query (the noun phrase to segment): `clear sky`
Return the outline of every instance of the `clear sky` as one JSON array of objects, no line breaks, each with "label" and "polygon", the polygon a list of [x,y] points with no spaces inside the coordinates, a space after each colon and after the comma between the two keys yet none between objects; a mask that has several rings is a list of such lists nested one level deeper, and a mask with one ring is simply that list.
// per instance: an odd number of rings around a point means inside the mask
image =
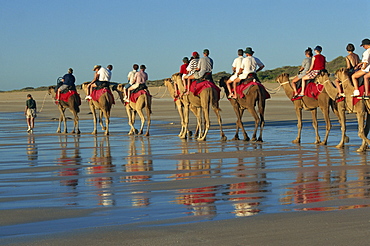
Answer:
[{"label": "clear sky", "polygon": [[355,43],[356,51],[361,57],[364,48],[359,47],[362,39],[370,37],[370,0],[349,1],[337,0],[302,1],[298,0],[245,0],[235,1],[215,0],[211,1],[141,0],[134,1],[118,0],[105,1],[85,0],[66,0],[62,1],[50,0],[0,0],[0,42],[1,46],[0,59],[2,70],[0,90],[20,89],[29,86],[35,87],[55,84],[57,78],[64,75],[69,67],[73,67],[77,85],[93,79],[92,67],[97,64],[114,66],[112,81],[127,82],[127,74],[135,63],[146,65],[150,80],[166,78],[179,71],[183,56],[190,56],[193,51],[202,52],[204,48],[208,48],[214,61],[214,72],[231,71],[231,64],[237,53],[237,49],[251,46],[255,52],[255,56],[261,59],[267,69],[290,65],[299,65],[304,57],[304,50],[308,47],[322,46],[328,61],[347,54],[345,48],[348,43]]}]

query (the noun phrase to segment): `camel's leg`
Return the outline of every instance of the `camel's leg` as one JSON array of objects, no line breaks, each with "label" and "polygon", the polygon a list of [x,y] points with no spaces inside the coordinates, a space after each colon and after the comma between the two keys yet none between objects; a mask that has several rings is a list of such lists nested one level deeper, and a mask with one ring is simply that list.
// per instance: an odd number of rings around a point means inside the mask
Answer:
[{"label": "camel's leg", "polygon": [[209,111],[210,101],[208,100],[203,100],[202,103],[201,109],[203,113],[201,114],[201,118],[203,115],[204,119],[204,131],[203,135],[199,138],[197,139],[201,141],[207,140],[206,139],[206,137],[208,133],[210,126],[210,122]]},{"label": "camel's leg", "polygon": [[110,110],[103,110],[103,114],[105,119],[105,135],[109,135],[109,131],[110,117]]},{"label": "camel's leg", "polygon": [[79,118],[78,114],[75,110],[73,111],[72,112],[74,116],[74,127],[72,133],[75,133],[80,134],[79,125]]},{"label": "camel's leg", "polygon": [[220,114],[220,110],[217,106],[217,108],[213,108],[214,111],[217,117],[220,129],[221,140],[224,141],[228,140],[227,139],[227,138],[224,133],[223,131],[222,124],[222,119]]},{"label": "camel's leg", "polygon": [[67,126],[65,114],[65,108],[59,107],[58,107],[60,111],[60,115],[59,124],[57,132],[60,133],[61,131],[61,121],[63,121],[64,127],[64,132],[62,133],[68,133],[67,128]]},{"label": "camel's leg", "polygon": [[[363,141],[362,140],[362,144],[360,147],[357,151],[358,152],[362,152],[366,151],[368,145],[370,141],[367,137],[367,134],[369,130],[368,122],[369,120],[369,116],[365,111],[359,112],[361,110],[358,110],[356,116],[357,114],[358,126],[358,135]],[[365,117],[365,114],[367,114],[366,117],[366,126],[364,121]]]},{"label": "camel's leg", "polygon": [[345,110],[342,104],[342,102],[338,103],[340,104],[337,104],[338,109],[336,110],[335,111],[336,116],[337,115],[339,123],[340,123],[342,135],[341,134],[341,139],[339,143],[336,147],[339,148],[343,148],[345,143],[346,143],[348,138],[346,135],[346,121]]},{"label": "camel's leg", "polygon": [[236,125],[236,130],[234,138],[231,140],[239,140],[239,129],[241,129],[243,134],[244,140],[245,141],[249,141],[250,139],[245,130],[242,122],[242,118],[244,111],[244,109],[240,109],[238,105],[236,104],[232,106],[234,107],[233,108],[237,118]]},{"label": "camel's leg", "polygon": [[134,121],[134,115],[133,110],[131,110],[129,105],[126,106],[126,110],[128,117],[128,123],[130,127],[130,131],[129,131],[128,135],[133,135],[135,134]]},{"label": "camel's leg", "polygon": [[197,128],[198,132],[196,136],[197,140],[199,138],[201,138],[202,134],[202,109],[200,108],[196,108],[196,112],[197,124]]},{"label": "camel's leg", "polygon": [[255,125],[252,137],[252,141],[256,141],[258,139],[256,138],[258,127],[260,124],[260,118],[259,118],[257,113],[255,107],[251,107],[249,108],[248,109],[249,113],[251,114],[254,119]]},{"label": "camel's leg", "polygon": [[101,109],[100,108],[99,115],[99,123],[101,127],[102,130],[105,131],[106,131],[107,127],[107,125],[104,126],[103,117],[105,117],[106,113],[105,110]]},{"label": "camel's leg", "polygon": [[93,117],[93,126],[94,128],[92,134],[97,134],[97,119],[96,112],[95,108],[91,102],[90,103],[90,109],[92,113]]},{"label": "camel's leg", "polygon": [[315,134],[316,138],[314,143],[317,144],[321,143],[321,141],[318,130],[317,112],[317,108],[316,108],[312,110],[311,111],[312,121],[312,125],[315,131]]},{"label": "camel's leg", "polygon": [[56,132],[59,133],[61,133],[61,123],[63,119],[64,112],[61,107],[58,107],[58,108],[60,112],[60,116],[58,122],[58,127]]},{"label": "camel's leg", "polygon": [[301,139],[302,123],[302,108],[297,106],[295,107],[297,119],[298,123],[297,121],[297,135],[296,139],[291,142],[294,143],[300,143]]},{"label": "camel's leg", "polygon": [[[189,103],[187,106],[187,126],[186,124],[187,129],[187,133],[189,138],[191,137],[191,131],[189,131],[189,109],[193,113],[196,118],[197,116],[197,108],[192,106]],[[195,139],[198,136],[199,132],[199,127],[197,124],[196,127],[194,135]]]},{"label": "camel's leg", "polygon": [[184,133],[185,129],[184,121],[183,108],[181,104],[176,102],[176,107],[178,111],[180,117],[181,127],[180,134],[179,132],[178,137],[183,138],[184,138],[183,135],[187,133]]},{"label": "camel's leg", "polygon": [[[262,104],[263,105],[259,108],[260,128],[260,134],[258,139],[256,140],[259,142],[263,142],[262,136],[264,128],[265,122],[264,118],[265,106],[265,102],[263,101]],[[261,98],[261,99],[259,100],[265,100]]]},{"label": "camel's leg", "polygon": [[149,136],[150,135],[149,132],[150,127],[151,123],[151,120],[150,111],[147,105],[146,109],[147,119],[147,129],[145,135],[145,136]]},{"label": "camel's leg", "polygon": [[136,111],[140,118],[141,122],[141,124],[140,129],[138,134],[141,135],[143,134],[143,130],[145,123],[145,119],[142,109],[140,108],[141,109],[136,109]]},{"label": "camel's leg", "polygon": [[319,144],[323,145],[327,145],[327,141],[329,134],[330,131],[332,126],[331,123],[329,115],[329,105],[326,106],[328,107],[322,108],[321,109],[321,110],[323,114],[326,126],[326,130],[324,140]]}]

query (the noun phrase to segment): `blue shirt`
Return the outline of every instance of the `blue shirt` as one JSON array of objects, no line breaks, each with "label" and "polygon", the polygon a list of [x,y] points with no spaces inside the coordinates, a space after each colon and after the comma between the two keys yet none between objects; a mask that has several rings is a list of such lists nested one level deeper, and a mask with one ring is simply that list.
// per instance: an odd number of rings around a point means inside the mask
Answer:
[{"label": "blue shirt", "polygon": [[64,82],[62,83],[69,86],[74,86],[75,84],[75,78],[72,74],[68,73],[69,74],[65,74],[62,79],[63,79]]}]

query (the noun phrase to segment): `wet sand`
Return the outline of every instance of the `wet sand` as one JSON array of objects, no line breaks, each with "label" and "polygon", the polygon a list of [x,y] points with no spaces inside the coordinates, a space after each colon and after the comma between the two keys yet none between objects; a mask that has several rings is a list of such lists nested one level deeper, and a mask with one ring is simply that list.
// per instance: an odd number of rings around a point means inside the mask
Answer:
[{"label": "wet sand", "polygon": [[[172,101],[164,87],[150,90],[158,97],[153,99],[153,115],[152,136],[148,138],[128,137],[126,113],[121,103],[117,102],[112,111],[112,126],[111,136],[107,138],[100,135],[93,137],[89,134],[92,122],[87,103],[83,103],[81,109],[81,137],[54,133],[57,124],[52,119],[58,117],[58,112],[48,95],[44,104],[45,92],[31,92],[41,111],[38,116],[34,136],[26,135],[25,121],[17,114],[19,126],[12,123],[13,116],[2,114],[1,152],[6,159],[0,162],[1,186],[0,231],[0,244],[33,245],[198,245],[202,244],[221,245],[332,245],[366,244],[369,204],[369,186],[368,182],[370,170],[367,166],[367,155],[354,152],[361,142],[356,137],[356,126],[353,115],[348,116],[348,130],[351,140],[345,149],[339,150],[333,147],[338,143],[340,134],[339,126],[332,113],[333,125],[328,147],[309,144],[314,141],[309,112],[304,112],[305,127],[301,146],[290,143],[296,136],[296,119],[292,104],[281,90],[266,102],[266,128],[263,145],[237,141],[220,142],[215,118],[212,114],[212,130],[206,142],[180,141],[176,136],[179,129],[179,117]],[[23,112],[27,92],[0,93],[0,113]],[[235,122],[234,111],[224,98],[221,102],[223,122],[228,139],[232,139]],[[247,112],[244,119],[249,136],[252,128],[251,118]],[[179,208],[180,204],[188,206],[189,213]],[[55,190],[55,195],[47,190],[50,183]],[[25,192],[30,184],[38,189]],[[321,135],[324,127],[319,112]],[[127,204],[124,197],[130,197],[132,204]],[[132,213],[132,218],[127,218],[122,213]],[[190,126],[194,127],[195,120],[192,115]],[[270,88],[276,88],[277,84],[266,84]],[[93,169],[97,164],[105,170]],[[22,155],[25,148],[28,156]],[[138,207],[145,208],[142,214]],[[93,200],[89,193],[95,193]],[[63,187],[73,187],[66,191]]]}]

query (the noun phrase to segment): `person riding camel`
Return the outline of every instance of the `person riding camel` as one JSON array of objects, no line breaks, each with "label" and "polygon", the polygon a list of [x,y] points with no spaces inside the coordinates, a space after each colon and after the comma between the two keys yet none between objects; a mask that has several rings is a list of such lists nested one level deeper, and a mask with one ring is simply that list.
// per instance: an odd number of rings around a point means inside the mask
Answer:
[{"label": "person riding camel", "polygon": [[253,56],[254,52],[251,47],[247,47],[245,51],[244,52],[246,55],[245,59],[244,57],[242,63],[239,73],[240,75],[233,82],[233,86],[232,91],[229,97],[236,99],[237,99],[236,88],[238,83],[243,80],[247,78],[248,78],[249,75],[253,76],[254,80],[259,81],[256,73],[261,70],[265,67],[263,63],[257,58]]},{"label": "person riding camel", "polygon": [[92,99],[92,98],[90,95],[92,91],[92,88],[96,87],[101,86],[106,83],[109,83],[111,76],[111,71],[106,68],[105,68],[100,65],[95,65],[93,69],[94,72],[95,70],[94,79],[88,84],[87,88],[88,94],[85,98],[85,100]]},{"label": "person riding camel", "polygon": [[182,92],[186,93],[189,91],[190,85],[190,80],[187,79],[195,73],[198,66],[199,60],[199,53],[195,51],[194,51],[190,60],[189,64],[186,69],[188,73],[187,74],[187,75],[182,78],[184,78],[183,82],[186,82],[182,85],[184,86],[184,91]]},{"label": "person riding camel", "polygon": [[136,89],[141,85],[145,85],[145,84],[148,79],[148,74],[144,71],[146,70],[146,66],[145,65],[141,65],[140,67],[140,71],[135,74],[134,83],[133,85],[128,88],[127,96],[128,97],[124,99],[125,102],[129,102],[131,91]]},{"label": "person riding camel", "polygon": [[75,78],[73,74],[73,70],[74,69],[70,68],[68,69],[68,73],[63,76],[61,81],[63,82],[61,86],[57,89],[56,93],[56,97],[55,98],[58,103],[60,100],[60,93],[64,90],[68,89],[69,88],[73,88],[71,89],[75,90]]},{"label": "person riding camel", "polygon": [[359,46],[362,46],[365,50],[362,57],[362,61],[354,68],[356,69],[360,69],[351,76],[354,87],[353,97],[354,96],[355,97],[360,96],[358,81],[358,79],[366,74],[364,78],[365,92],[365,99],[368,99],[369,87],[369,79],[370,79],[368,74],[370,70],[370,63],[369,65],[370,57],[370,40],[368,39],[363,39],[361,45]]},{"label": "person riding camel", "polygon": [[234,59],[232,66],[233,74],[226,82],[227,87],[229,92],[232,93],[231,85],[235,79],[237,79],[239,75],[240,70],[244,56],[243,57],[244,53],[243,49],[239,49],[237,53],[238,53],[238,57]]},{"label": "person riding camel", "polygon": [[[359,56],[358,55],[354,53],[355,48],[353,44],[352,45],[351,43],[347,45],[346,49],[349,54],[345,57],[346,61],[346,66],[348,73],[349,76],[353,76],[351,75],[354,74],[356,70],[355,67],[359,64],[360,60]],[[337,98],[340,99],[346,96],[345,95],[343,92],[341,84],[339,80],[337,79],[335,79],[335,81],[336,87],[338,91],[338,95]]]},{"label": "person riding camel", "polygon": [[293,79],[291,84],[294,91],[293,99],[294,98],[296,98],[298,94],[297,89],[297,82],[303,78],[307,73],[311,66],[312,58],[313,55],[312,50],[309,46],[305,51],[305,55],[306,57],[302,62],[301,69],[300,67],[299,72],[297,76]]},{"label": "person riding camel", "polygon": [[314,50],[314,51],[316,54],[312,59],[311,66],[306,75],[302,77],[302,82],[301,91],[299,95],[295,96],[295,98],[300,98],[304,96],[305,91],[306,81],[311,80],[316,78],[320,71],[325,69],[326,65],[326,57],[321,54],[322,50],[322,47],[320,46],[316,46]]},{"label": "person riding camel", "polygon": [[212,82],[213,82],[212,75],[213,64],[213,60],[209,57],[209,51],[208,49],[204,49],[203,54],[204,55],[203,57],[199,59],[198,65],[193,75],[187,76],[188,83],[187,84],[188,88],[187,89],[187,93],[190,89],[190,81],[194,79],[199,80],[208,80]]}]

